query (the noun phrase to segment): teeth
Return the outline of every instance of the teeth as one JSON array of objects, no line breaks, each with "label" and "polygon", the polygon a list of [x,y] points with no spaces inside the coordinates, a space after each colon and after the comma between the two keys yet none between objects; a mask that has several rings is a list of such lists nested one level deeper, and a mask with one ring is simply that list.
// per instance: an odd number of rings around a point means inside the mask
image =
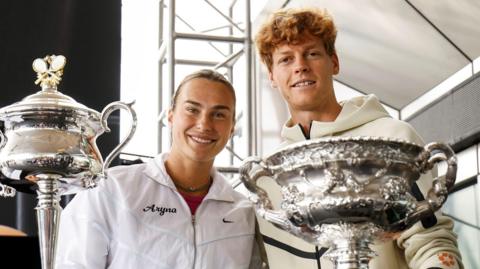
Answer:
[{"label": "teeth", "polygon": [[295,82],[294,87],[299,87],[306,86],[314,84],[314,82],[312,81],[303,81],[301,82],[296,83]]},{"label": "teeth", "polygon": [[199,143],[206,144],[208,144],[214,141],[212,140],[204,139],[197,137],[191,136],[191,138],[195,141]]}]

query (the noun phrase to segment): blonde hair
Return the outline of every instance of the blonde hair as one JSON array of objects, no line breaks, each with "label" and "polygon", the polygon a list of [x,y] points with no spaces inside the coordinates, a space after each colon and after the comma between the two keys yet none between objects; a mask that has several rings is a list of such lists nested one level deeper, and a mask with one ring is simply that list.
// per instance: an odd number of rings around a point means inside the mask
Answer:
[{"label": "blonde hair", "polygon": [[304,39],[306,34],[312,35],[322,40],[327,54],[331,56],[335,53],[335,43],[337,31],[331,15],[324,9],[323,10],[310,8],[308,9],[283,9],[274,13],[260,29],[255,38],[255,42],[261,59],[270,71],[273,63],[272,56],[273,51],[279,46],[283,44],[296,44]]},{"label": "blonde hair", "polygon": [[233,96],[234,100],[234,105],[236,102],[236,98],[235,91],[231,83],[221,74],[213,70],[209,69],[202,69],[188,75],[181,81],[174,94],[172,100],[171,105],[171,109],[174,110],[176,105],[177,100],[180,92],[183,86],[189,81],[194,80],[192,79],[202,78],[207,80],[221,83],[225,85],[231,92]]},{"label": "blonde hair", "polygon": [[194,79],[205,79],[211,81],[220,83],[224,85],[229,89],[232,94],[234,103],[233,112],[233,120],[235,123],[235,116],[236,96],[234,88],[232,84],[221,74],[216,71],[209,69],[202,69],[188,75],[181,81],[174,94],[172,100],[170,109],[173,111],[175,109],[178,97],[184,85],[188,82]]}]

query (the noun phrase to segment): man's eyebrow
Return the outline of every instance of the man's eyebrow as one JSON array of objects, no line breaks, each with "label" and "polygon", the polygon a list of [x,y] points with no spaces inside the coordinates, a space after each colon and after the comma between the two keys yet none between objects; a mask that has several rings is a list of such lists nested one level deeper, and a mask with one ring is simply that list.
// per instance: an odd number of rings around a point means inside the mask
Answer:
[{"label": "man's eyebrow", "polygon": [[[322,44],[318,44],[318,42],[311,42],[304,47],[305,50],[309,50],[320,46]],[[279,55],[280,54],[284,55],[286,54],[290,54],[292,52],[291,50],[287,48],[288,49],[280,49],[277,51]]]},{"label": "man's eyebrow", "polygon": [[[221,110],[229,110],[230,112],[231,108],[229,106],[223,105],[216,105],[212,107],[214,108],[212,109]],[[186,100],[185,103],[192,104],[192,105],[202,107],[202,105],[198,102],[190,100]]]},{"label": "man's eyebrow", "polygon": [[216,105],[212,108],[218,110],[229,110],[230,112],[231,108],[228,106],[222,105]]},{"label": "man's eyebrow", "polygon": [[282,49],[284,50],[279,50],[277,51],[279,55],[280,54],[287,54],[291,53],[291,50],[287,49]]}]

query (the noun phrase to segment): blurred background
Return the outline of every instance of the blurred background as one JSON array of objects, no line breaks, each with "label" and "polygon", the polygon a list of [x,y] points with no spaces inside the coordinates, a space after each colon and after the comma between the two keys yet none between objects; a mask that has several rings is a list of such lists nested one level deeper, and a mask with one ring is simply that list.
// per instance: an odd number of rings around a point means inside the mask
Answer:
[{"label": "blurred background", "polygon": [[[41,1],[3,0],[0,9],[0,107],[6,106],[40,90],[33,82],[36,78],[31,66],[34,59],[50,54],[62,54],[68,59],[59,91],[98,111],[114,100],[134,101],[139,120],[137,133],[113,165],[143,161],[169,148],[170,137],[165,117],[173,91],[184,75],[201,68],[213,68],[224,74],[233,82],[237,96],[237,124],[235,134],[227,148],[216,160],[216,166],[226,173],[234,186],[243,191],[235,173],[243,158],[253,155],[266,155],[280,144],[280,128],[289,116],[287,108],[277,91],[271,88],[265,67],[259,62],[252,39],[261,23],[274,11],[283,7],[310,7],[327,8],[334,18],[338,29],[336,48],[340,61],[340,74],[335,77],[335,90],[339,100],[371,93],[376,94],[393,117],[407,121],[414,126],[426,142],[438,141],[450,144],[458,154],[459,166],[456,185],[443,210],[455,220],[455,227],[466,268],[480,268],[480,189],[477,183],[479,174],[480,110],[480,3],[476,0],[393,0],[389,1],[367,0],[254,0],[144,0],[140,1],[128,0],[47,0]],[[0,198],[0,224],[21,230],[34,240],[37,234],[34,211],[36,203],[35,195],[18,192],[15,198]],[[120,114],[109,118],[113,133],[101,135],[97,143],[104,157],[110,152],[129,128],[128,118]],[[63,197],[64,205],[71,197]]]}]

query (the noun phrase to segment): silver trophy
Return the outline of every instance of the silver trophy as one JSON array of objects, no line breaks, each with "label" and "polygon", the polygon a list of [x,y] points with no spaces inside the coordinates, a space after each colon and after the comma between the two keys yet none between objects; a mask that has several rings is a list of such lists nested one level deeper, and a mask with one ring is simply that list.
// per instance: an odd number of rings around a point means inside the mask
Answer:
[{"label": "silver trophy", "polygon": [[[41,84],[42,90],[25,98],[21,101],[0,109],[0,121],[4,122],[4,134],[0,131],[0,165],[1,171],[9,180],[10,186],[0,184],[0,196],[15,196],[15,186],[31,185],[37,192],[38,204],[36,208],[41,259],[43,269],[53,269],[54,265],[59,221],[61,209],[59,202],[59,195],[74,193],[83,189],[95,187],[98,181],[106,178],[104,171],[121,150],[130,140],[136,129],[136,115],[130,104],[119,102],[114,102],[106,106],[101,113],[80,104],[70,97],[63,94],[57,90],[66,62],[66,57],[53,55],[40,59],[36,59],[33,63],[33,68],[37,73],[37,79],[34,84]],[[107,120],[110,114],[117,109],[125,109],[131,117],[131,126],[129,134],[107,157],[104,162],[96,144],[96,140],[102,133],[111,131],[107,125]]]},{"label": "silver trophy", "polygon": [[[337,137],[296,143],[274,153],[263,159],[254,157],[245,160],[240,170],[241,181],[252,194],[251,199],[255,204],[258,215],[280,228],[315,245],[330,248],[326,255],[338,269],[368,269],[368,263],[376,254],[369,248],[369,244],[383,242],[397,238],[400,233],[422,219],[431,215],[443,205],[450,189],[454,185],[457,167],[455,154],[447,145],[439,143],[431,143],[423,147],[404,141],[371,137]],[[430,171],[435,164],[444,160],[448,166],[445,177],[435,178],[424,201],[417,201],[412,193],[412,187],[421,174]],[[266,191],[256,184],[261,177],[272,177],[281,188],[282,198],[279,209],[274,209]]]}]

